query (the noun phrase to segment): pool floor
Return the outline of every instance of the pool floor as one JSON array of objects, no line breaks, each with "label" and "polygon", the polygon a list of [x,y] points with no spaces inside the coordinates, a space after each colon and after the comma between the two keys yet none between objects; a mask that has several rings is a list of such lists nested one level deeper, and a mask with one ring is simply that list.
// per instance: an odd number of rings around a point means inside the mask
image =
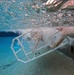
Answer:
[{"label": "pool floor", "polygon": [[12,63],[9,65],[7,65],[0,67],[0,75],[74,75],[74,61],[70,59],[63,55],[61,55],[58,51],[54,51],[56,52],[52,52],[51,54],[48,54],[42,57],[28,63],[24,64],[20,62],[16,61]]}]

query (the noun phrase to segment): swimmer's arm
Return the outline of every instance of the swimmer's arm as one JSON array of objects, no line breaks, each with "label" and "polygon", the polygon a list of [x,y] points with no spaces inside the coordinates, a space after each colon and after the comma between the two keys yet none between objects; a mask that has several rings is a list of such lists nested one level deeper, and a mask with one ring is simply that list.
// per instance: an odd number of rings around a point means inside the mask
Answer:
[{"label": "swimmer's arm", "polygon": [[[58,40],[59,41],[53,44],[51,48],[54,48],[61,44],[61,43],[64,40],[65,37],[64,37],[64,35],[61,36],[61,38]],[[56,29],[59,31],[62,31],[63,30],[63,26],[57,27]],[[63,33],[62,33],[63,34]]]},{"label": "swimmer's arm", "polygon": [[50,48],[54,48],[60,45],[64,39],[64,37],[62,37],[57,41],[59,42],[54,43],[52,47]]}]

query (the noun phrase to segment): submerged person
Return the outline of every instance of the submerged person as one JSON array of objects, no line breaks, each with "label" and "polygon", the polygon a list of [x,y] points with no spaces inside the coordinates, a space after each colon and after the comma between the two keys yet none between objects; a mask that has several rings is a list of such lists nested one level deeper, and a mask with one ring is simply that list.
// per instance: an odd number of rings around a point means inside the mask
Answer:
[{"label": "submerged person", "polygon": [[57,41],[55,46],[57,46],[68,36],[72,38],[74,38],[74,26],[70,26],[64,27],[66,26],[62,26],[55,28],[61,32],[61,36],[58,42]]},{"label": "submerged person", "polygon": [[[66,26],[61,26],[59,27],[51,28],[47,27],[35,29],[30,32],[32,33],[30,33],[32,38],[36,41],[36,46],[35,44],[34,50],[38,45],[40,41],[42,41],[46,44],[49,43],[49,47],[52,48],[54,48],[61,44],[64,39],[68,36],[72,38],[74,38],[74,26],[70,26],[64,27]],[[53,35],[57,33],[58,32],[59,32],[61,33],[57,35],[59,35],[58,39],[59,38],[57,41],[51,36],[55,36]],[[52,45],[50,41],[52,41],[53,43]],[[57,42],[54,42],[55,40]],[[50,39],[51,40],[49,40],[49,39]]]},{"label": "submerged person", "polygon": [[68,6],[70,5],[66,3],[70,1],[71,0],[49,0],[41,5],[45,6],[50,9],[51,8],[59,9],[63,9],[67,7]]},{"label": "submerged person", "polygon": [[[60,31],[55,28],[57,27],[51,27],[53,28],[47,27],[41,27],[43,28],[39,28],[31,30],[30,34],[27,34],[27,39],[30,40],[32,39],[35,40],[36,43],[34,47],[33,46],[33,51],[34,51],[40,42],[41,41],[43,41],[45,45],[47,45],[51,48],[57,47],[56,46],[56,41],[58,41],[60,37],[57,37],[60,36],[59,32]],[[56,32],[58,35],[58,36],[55,36]]]},{"label": "submerged person", "polygon": [[61,2],[65,2],[64,3],[70,0],[47,0],[46,2],[41,5],[46,6],[53,5],[58,6]]}]

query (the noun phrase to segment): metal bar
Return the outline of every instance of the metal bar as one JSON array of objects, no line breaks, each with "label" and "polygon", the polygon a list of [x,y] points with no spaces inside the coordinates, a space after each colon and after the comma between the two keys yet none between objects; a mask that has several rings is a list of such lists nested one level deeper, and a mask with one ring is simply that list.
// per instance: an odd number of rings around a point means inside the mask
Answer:
[{"label": "metal bar", "polygon": [[15,38],[13,39],[18,39],[23,36],[32,31],[33,30],[31,30],[27,32],[23,34],[22,34]]},{"label": "metal bar", "polygon": [[34,58],[27,61],[24,61],[19,59],[18,61],[20,61],[24,63],[26,63],[36,59],[45,55],[54,51],[62,46],[66,45],[68,42],[67,42],[63,44],[47,52],[42,54],[37,57]]},{"label": "metal bar", "polygon": [[[24,63],[26,63],[38,58],[42,56],[52,52],[65,45],[68,43],[68,39],[64,42],[63,42],[57,47],[53,49],[51,49],[48,51],[36,57],[34,57],[30,59],[28,55],[32,53],[33,53],[33,51],[26,53],[25,49],[23,45],[19,39],[21,37],[30,32],[30,31],[26,33],[21,35],[22,36],[18,36],[18,37],[13,39],[11,46],[11,48],[14,54],[18,61],[20,61]],[[26,61],[25,59],[25,61],[18,58],[17,53],[21,51],[22,50],[23,51],[27,59]],[[15,51],[13,45],[14,47],[14,42],[16,41],[17,39],[17,41],[21,47],[22,48],[17,51]],[[36,51],[48,46],[50,44],[45,44],[45,45],[35,50]],[[58,33],[57,31],[56,33],[55,33],[51,35],[50,36],[49,38],[54,35]]]},{"label": "metal bar", "polygon": [[19,43],[22,48],[22,49],[26,56],[28,60],[29,60],[29,59],[26,53],[24,48],[19,39],[17,39]]},{"label": "metal bar", "polygon": [[14,40],[13,39],[11,46],[11,48],[16,58],[18,59],[18,57],[13,47]]},{"label": "metal bar", "polygon": [[19,50],[14,53],[17,53],[19,52],[23,49],[19,49]]}]

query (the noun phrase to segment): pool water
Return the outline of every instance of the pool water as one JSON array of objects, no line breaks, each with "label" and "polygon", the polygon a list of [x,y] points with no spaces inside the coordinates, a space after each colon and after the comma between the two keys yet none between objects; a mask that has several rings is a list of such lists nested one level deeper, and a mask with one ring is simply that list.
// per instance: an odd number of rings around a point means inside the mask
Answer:
[{"label": "pool water", "polygon": [[0,66],[4,66],[3,65],[9,64],[15,61],[15,58],[13,53],[11,49],[10,48],[12,40],[14,37],[0,37]]},{"label": "pool water", "polygon": [[47,75],[45,74],[50,75],[48,74],[53,75],[58,75],[56,74],[61,75],[69,75],[67,74],[71,75],[71,74],[73,75],[74,73],[73,68],[74,70],[74,61],[59,53],[57,50],[51,53],[41,57],[37,59],[32,61],[25,64],[17,61],[11,49],[10,48],[11,43],[13,38],[16,38],[14,37],[0,37],[0,75],[30,75],[28,74],[33,75]]},{"label": "pool water", "polygon": [[[35,15],[39,16],[37,15],[41,13],[37,13],[33,8],[30,7],[34,4],[33,1],[34,0],[15,0],[15,2],[12,1],[14,0],[2,0],[4,1],[0,1],[0,32],[9,30],[24,29],[32,26],[32,24],[33,24],[31,20],[34,20],[36,18],[37,21],[38,20],[40,19],[38,17],[37,19],[34,15]],[[6,73],[7,71],[2,73],[2,71],[6,69],[7,70],[8,70],[7,66],[8,67],[12,65],[16,62],[17,62],[17,61],[10,47],[11,45],[12,39],[16,37],[13,37],[12,35],[12,37],[8,35],[6,37],[5,34],[1,33],[4,35],[1,36],[0,34],[0,75],[6,75]],[[42,3],[38,2],[36,2],[40,5]]]},{"label": "pool water", "polygon": [[[48,54],[44,56],[25,64],[17,61],[10,47],[11,45],[12,39],[16,37],[17,36],[11,36],[7,35],[9,36],[2,35],[2,37],[0,34],[0,75],[74,75],[74,61],[70,59],[65,56],[60,54],[57,50],[54,52],[50,54]],[[48,18],[49,18],[49,16],[49,15],[44,14],[43,15],[41,11],[38,12],[32,8],[31,7],[33,3],[34,0],[15,0],[15,2],[12,1],[14,0],[3,0],[3,1],[1,0],[0,3],[0,32],[4,31],[9,30],[24,29],[35,25],[45,25],[46,23],[44,19],[45,19],[45,16],[48,16]],[[35,0],[39,5],[42,4],[41,0]],[[48,19],[48,21],[50,20]]]},{"label": "pool water", "polygon": [[[5,1],[1,1],[0,4],[0,30],[5,30],[18,29],[23,29],[29,27],[33,26],[32,25],[32,21],[30,21],[34,18],[35,19],[34,15],[35,15],[39,14],[32,8],[32,5],[34,5],[33,0],[15,0],[15,2],[14,2],[11,0],[3,0]],[[39,0],[38,2],[39,6],[41,4]]]},{"label": "pool water", "polygon": [[[32,16],[36,14],[38,14],[32,7],[32,5],[35,3],[32,3],[36,1],[30,0],[2,0],[4,1],[1,0],[0,3],[0,32],[9,30],[13,31],[12,30],[20,29],[24,29],[32,26],[32,24],[31,19],[34,18],[36,18]],[[0,66],[8,64],[10,64],[10,63],[15,61],[15,59],[14,55],[11,50],[10,47],[12,40],[14,37],[6,37],[10,35],[8,35],[6,36],[3,32],[2,34],[4,35],[0,35]],[[40,1],[36,3],[38,3],[40,6],[41,2]]]}]

